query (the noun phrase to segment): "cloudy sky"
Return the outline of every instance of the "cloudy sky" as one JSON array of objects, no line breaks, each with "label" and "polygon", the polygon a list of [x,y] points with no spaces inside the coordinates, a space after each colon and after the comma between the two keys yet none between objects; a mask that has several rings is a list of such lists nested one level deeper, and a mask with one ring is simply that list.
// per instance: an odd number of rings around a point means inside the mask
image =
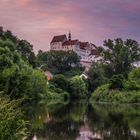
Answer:
[{"label": "cloudy sky", "polygon": [[82,41],[88,41],[93,43],[97,45],[102,45],[104,39],[122,37],[123,39],[130,38],[134,39],[140,42],[140,0],[0,0],[0,26],[3,26],[5,30],[10,30],[21,39],[27,39],[30,43],[34,45],[34,49],[36,52],[40,49],[45,50],[49,50],[49,44],[51,40],[54,35],[64,34],[68,34],[69,30],[71,31],[73,39],[78,39]]}]

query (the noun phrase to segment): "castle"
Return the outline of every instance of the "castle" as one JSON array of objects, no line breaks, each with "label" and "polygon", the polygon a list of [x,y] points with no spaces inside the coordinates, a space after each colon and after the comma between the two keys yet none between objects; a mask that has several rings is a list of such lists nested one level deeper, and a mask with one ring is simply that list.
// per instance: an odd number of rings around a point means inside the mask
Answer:
[{"label": "castle", "polygon": [[50,44],[50,49],[53,50],[57,51],[61,50],[66,51],[72,50],[73,51],[79,56],[80,56],[81,60],[80,61],[82,65],[87,67],[90,66],[93,61],[95,61],[95,62],[101,59],[101,56],[100,58],[98,51],[97,53],[97,48],[94,44],[87,42],[82,42],[78,40],[72,40],[71,38],[71,34],[69,31],[68,39],[66,35],[62,35],[54,36]]}]

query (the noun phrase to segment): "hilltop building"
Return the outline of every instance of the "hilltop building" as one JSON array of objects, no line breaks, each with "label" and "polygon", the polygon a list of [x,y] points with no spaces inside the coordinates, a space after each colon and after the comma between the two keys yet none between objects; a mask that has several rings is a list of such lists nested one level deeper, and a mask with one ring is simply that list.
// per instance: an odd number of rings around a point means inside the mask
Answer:
[{"label": "hilltop building", "polygon": [[95,62],[101,59],[101,56],[100,58],[98,51],[97,53],[97,48],[94,44],[87,42],[82,42],[78,40],[72,40],[71,37],[71,33],[69,33],[68,37],[68,39],[66,35],[62,35],[54,36],[50,44],[50,49],[53,50],[58,51],[60,50],[67,51],[71,50],[75,52],[79,57],[80,55],[81,60],[81,64],[86,67],[89,67],[94,60]]}]

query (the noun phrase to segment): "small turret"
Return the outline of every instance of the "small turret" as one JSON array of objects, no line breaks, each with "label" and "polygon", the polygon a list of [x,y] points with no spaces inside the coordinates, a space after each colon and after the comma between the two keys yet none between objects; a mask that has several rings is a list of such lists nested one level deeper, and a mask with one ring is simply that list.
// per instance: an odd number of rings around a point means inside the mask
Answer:
[{"label": "small turret", "polygon": [[68,39],[71,40],[71,32],[69,30],[69,34]]}]

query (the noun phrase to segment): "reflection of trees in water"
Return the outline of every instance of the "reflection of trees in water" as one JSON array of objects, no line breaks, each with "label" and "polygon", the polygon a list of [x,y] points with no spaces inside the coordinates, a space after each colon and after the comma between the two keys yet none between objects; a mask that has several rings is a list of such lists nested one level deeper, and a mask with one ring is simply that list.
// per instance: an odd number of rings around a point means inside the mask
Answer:
[{"label": "reflection of trees in water", "polygon": [[[94,107],[89,106],[88,116],[89,120],[89,124],[93,132],[97,132],[101,134],[104,139],[105,140],[128,140],[126,139],[138,140],[139,138],[133,134],[132,133],[132,129],[130,125],[130,122],[135,121],[136,116],[132,119],[134,120],[129,119],[129,115],[135,113],[135,111],[138,112],[133,107],[131,111],[129,108],[128,115],[126,111],[123,107],[120,106],[118,107],[111,105],[113,106],[107,105],[96,105],[96,104],[92,106]],[[139,123],[140,125],[140,120]]]},{"label": "reflection of trees in water", "polygon": [[43,125],[43,129],[38,129],[36,133],[37,135],[37,137],[42,138],[49,140],[75,140],[75,139],[79,133],[79,130],[78,132],[80,125],[80,124],[75,122],[67,121],[59,122],[52,121],[48,122],[49,123]]},{"label": "reflection of trees in water", "polygon": [[36,131],[37,137],[41,137],[45,139],[46,138],[49,140],[69,140],[75,140],[77,136],[79,133],[79,129],[80,127],[83,123],[84,116],[86,111],[86,105],[82,103],[83,104],[75,103],[71,103],[61,106],[57,105],[55,110],[55,106],[51,106],[48,108],[49,112],[49,118],[51,118],[50,121],[48,121],[44,120],[48,123],[44,123],[42,127],[43,128],[38,128]]},{"label": "reflection of trees in water", "polygon": [[[131,107],[133,106],[125,106],[103,105],[95,104],[91,105],[87,103],[81,102],[83,103],[77,102],[76,103],[62,104],[52,104],[50,105],[46,108],[39,109],[35,116],[36,120],[38,120],[34,123],[37,124],[38,123],[42,125],[37,125],[34,129],[36,134],[39,139],[56,140],[74,140],[79,136],[80,132],[86,129],[86,132],[92,132],[90,133],[94,135],[96,134],[105,140],[138,140],[138,136],[140,133],[140,119],[139,121],[140,113],[140,108],[137,106]],[[137,131],[137,136],[135,136],[135,131],[133,131],[133,135],[132,133],[132,129]]]},{"label": "reflection of trees in water", "polygon": [[59,109],[52,112],[50,110],[50,115],[54,118],[61,121],[64,120],[72,120],[76,122],[82,122],[84,118],[85,114],[87,108],[85,103],[81,103],[75,102],[77,103],[70,103],[60,108]]}]

